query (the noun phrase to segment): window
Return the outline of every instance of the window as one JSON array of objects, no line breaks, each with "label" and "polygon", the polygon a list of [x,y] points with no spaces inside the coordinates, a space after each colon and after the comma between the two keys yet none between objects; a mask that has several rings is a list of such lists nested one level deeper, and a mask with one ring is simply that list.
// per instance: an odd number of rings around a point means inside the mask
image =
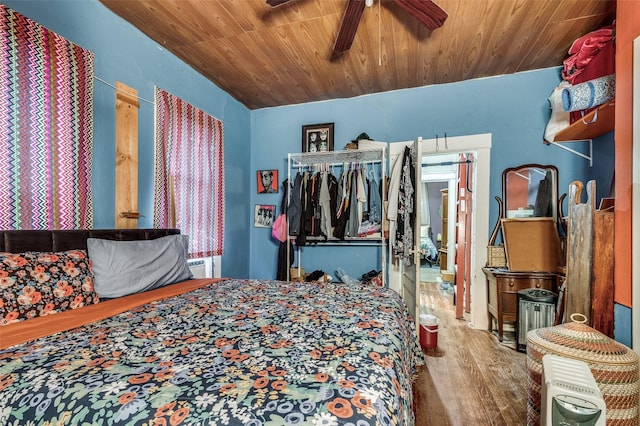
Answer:
[{"label": "window", "polygon": [[160,88],[156,88],[155,96],[156,110],[156,122],[154,226],[161,227],[178,228],[190,237],[189,254],[191,258],[221,255],[223,250],[224,200],[223,137],[223,125],[221,121]]},{"label": "window", "polygon": [[86,229],[93,227],[93,209],[91,185],[91,173],[93,130],[93,53],[76,45],[1,4],[0,11],[3,24],[0,28],[0,42],[3,53],[0,65],[0,155],[0,229]]}]

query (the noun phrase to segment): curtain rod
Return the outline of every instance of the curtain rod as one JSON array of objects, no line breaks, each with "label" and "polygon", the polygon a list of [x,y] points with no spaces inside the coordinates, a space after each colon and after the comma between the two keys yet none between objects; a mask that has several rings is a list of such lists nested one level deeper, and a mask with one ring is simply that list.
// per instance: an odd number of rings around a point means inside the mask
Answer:
[{"label": "curtain rod", "polygon": [[[106,81],[94,75],[94,79],[114,89],[115,90],[119,90],[118,88]],[[148,103],[152,105],[155,105],[155,102],[146,99],[138,96],[135,96],[137,99]]]}]

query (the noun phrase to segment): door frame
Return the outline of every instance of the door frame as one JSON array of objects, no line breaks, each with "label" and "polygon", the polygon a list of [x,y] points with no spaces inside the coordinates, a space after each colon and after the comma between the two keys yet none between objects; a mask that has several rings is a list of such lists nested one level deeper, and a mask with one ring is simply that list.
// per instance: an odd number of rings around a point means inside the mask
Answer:
[{"label": "door frame", "polygon": [[[631,212],[632,218],[632,224],[640,223],[640,171],[636,165],[640,164],[640,125],[636,124],[640,122],[640,36],[634,40],[633,89],[633,102],[632,157],[632,208]],[[631,329],[631,346],[640,356],[640,327],[635,325],[640,324],[640,267],[638,267],[636,262],[631,262],[632,269],[631,274],[632,284]],[[637,253],[640,243],[640,227],[636,226],[632,226],[632,242],[631,240],[632,251],[631,258],[634,258],[634,253]]]},{"label": "door frame", "polygon": [[471,276],[469,277],[471,293],[470,325],[474,328],[481,329],[487,329],[489,324],[487,306],[487,282],[482,269],[486,264],[488,239],[490,231],[489,222],[490,190],[490,160],[492,137],[491,133],[455,137],[428,139],[423,139],[422,146],[422,156],[436,155],[471,152],[474,154],[475,166],[472,171],[473,175],[474,189],[472,196],[471,241]]},{"label": "door frame", "polygon": [[[433,182],[442,182],[446,183],[446,187],[449,191],[449,194],[455,194],[456,177],[455,172],[445,172],[447,173],[425,174],[423,172],[422,182],[432,183]],[[446,206],[449,217],[455,217],[455,212],[456,198],[450,195],[448,206]],[[455,229],[455,222],[453,221],[448,222],[447,231],[448,235],[454,235]],[[444,269],[449,270],[453,270],[453,257],[447,256],[447,264]],[[453,254],[455,247],[452,239],[447,241],[447,251]]]}]

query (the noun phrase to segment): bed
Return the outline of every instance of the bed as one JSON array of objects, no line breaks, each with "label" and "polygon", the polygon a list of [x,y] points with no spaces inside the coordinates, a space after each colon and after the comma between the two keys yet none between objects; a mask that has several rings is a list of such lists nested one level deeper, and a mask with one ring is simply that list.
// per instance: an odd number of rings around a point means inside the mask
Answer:
[{"label": "bed", "polygon": [[431,236],[430,226],[426,225],[421,226],[420,245],[420,250],[421,260],[427,263],[430,267],[438,261],[438,250],[432,240],[430,234]]},{"label": "bed", "polygon": [[[425,360],[417,342],[415,326],[398,294],[385,288],[327,283],[294,283],[271,280],[212,279],[188,279],[181,282],[95,302],[89,295],[72,308],[19,321],[15,319],[0,327],[0,424],[93,424],[334,425],[413,425],[412,381]],[[159,241],[179,236],[178,230],[98,230],[94,231],[0,231],[0,257],[20,253],[23,258],[49,260],[53,253],[72,256],[61,268],[76,273],[92,261],[98,288],[98,256],[94,257],[90,248],[86,259],[87,241],[133,240],[144,247],[144,241]],[[7,267],[0,269],[0,290],[7,290]],[[38,256],[28,258],[30,252],[38,252]]]}]

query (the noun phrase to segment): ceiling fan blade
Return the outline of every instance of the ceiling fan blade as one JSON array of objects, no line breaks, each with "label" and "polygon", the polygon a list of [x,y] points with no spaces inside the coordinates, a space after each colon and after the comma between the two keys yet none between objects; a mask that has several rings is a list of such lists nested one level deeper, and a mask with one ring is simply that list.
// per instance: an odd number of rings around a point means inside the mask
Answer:
[{"label": "ceiling fan blade", "polygon": [[396,0],[397,3],[415,17],[419,22],[432,31],[442,26],[449,15],[435,3],[431,0]]},{"label": "ceiling fan blade", "polygon": [[266,0],[266,3],[271,6],[274,7],[278,6],[285,3],[289,2],[291,0]]},{"label": "ceiling fan blade", "polygon": [[350,49],[354,39],[361,18],[365,8],[365,0],[349,0],[349,1],[342,19],[339,30],[333,49],[337,53],[343,53]]}]

